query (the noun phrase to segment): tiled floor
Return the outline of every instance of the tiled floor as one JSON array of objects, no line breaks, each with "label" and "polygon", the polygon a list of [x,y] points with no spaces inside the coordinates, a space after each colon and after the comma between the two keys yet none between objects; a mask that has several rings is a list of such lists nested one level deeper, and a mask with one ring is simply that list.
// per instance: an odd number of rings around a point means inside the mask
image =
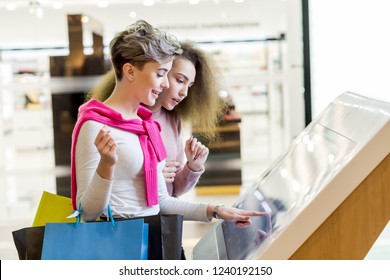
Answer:
[{"label": "tiled floor", "polygon": [[[16,149],[14,135],[11,133],[4,136],[4,165],[0,170],[0,210],[2,214],[0,218],[0,259],[5,260],[18,259],[12,238],[11,231],[31,225],[43,190],[55,192],[56,188],[54,154],[52,146],[36,149]],[[245,192],[246,188],[251,187],[253,183],[277,156],[285,150],[283,132],[277,124],[270,124],[266,115],[243,115],[241,126],[242,162],[242,175],[243,183],[241,192]],[[183,242],[187,257],[190,258],[193,247],[212,225],[203,223],[186,221],[184,225]],[[390,226],[388,226],[381,237],[367,257],[367,259],[390,259]],[[199,196],[193,191],[183,196],[183,199],[208,202],[212,202],[230,205],[236,201],[239,195],[225,195]]]}]

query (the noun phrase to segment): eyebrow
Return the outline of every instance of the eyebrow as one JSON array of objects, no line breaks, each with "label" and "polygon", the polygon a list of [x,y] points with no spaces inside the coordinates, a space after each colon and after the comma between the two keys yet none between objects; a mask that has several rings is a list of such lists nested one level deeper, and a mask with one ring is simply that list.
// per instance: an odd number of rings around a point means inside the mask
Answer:
[{"label": "eyebrow", "polygon": [[181,76],[186,80],[189,81],[189,79],[186,75],[181,73],[176,73]]}]

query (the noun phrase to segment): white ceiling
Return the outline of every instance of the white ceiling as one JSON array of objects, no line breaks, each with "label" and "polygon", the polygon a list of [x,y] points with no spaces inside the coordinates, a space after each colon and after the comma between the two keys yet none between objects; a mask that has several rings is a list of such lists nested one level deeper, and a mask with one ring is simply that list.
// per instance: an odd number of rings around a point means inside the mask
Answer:
[{"label": "white ceiling", "polygon": [[[107,0],[111,4],[106,8],[100,8],[96,6],[97,0],[40,0],[47,5],[54,2],[59,1],[68,4],[61,9],[54,9],[50,6],[43,6],[43,15],[39,17],[30,12],[28,6],[21,6],[9,12],[4,5],[8,3],[29,3],[29,1],[15,0],[0,0],[0,13],[3,26],[0,30],[0,48],[9,48],[29,45],[33,46],[50,45],[59,46],[67,44],[68,39],[66,14],[81,14],[86,15],[102,23],[105,43],[107,44],[114,34],[137,19],[144,19],[156,26],[172,33],[181,39],[191,39],[196,41],[242,38],[263,38],[267,36],[276,36],[286,30],[286,14],[288,5],[292,0],[287,1],[279,0],[249,0],[239,3],[234,0],[203,0],[197,5],[190,5],[187,0],[155,0],[156,4],[151,7],[147,7],[142,4],[142,0]],[[136,13],[135,18],[130,15]],[[297,3],[301,0],[293,0]]]},{"label": "white ceiling", "polygon": [[51,7],[55,4],[60,3],[63,7],[70,6],[92,6],[107,5],[134,4],[142,4],[146,3],[163,4],[161,3],[170,4],[185,3],[194,4],[198,2],[211,2],[218,3],[226,1],[237,2],[243,2],[246,0],[82,0],[84,1],[76,0],[0,0],[0,7],[11,7],[12,5],[17,8],[24,8],[29,7],[35,4],[38,4],[45,8]]}]

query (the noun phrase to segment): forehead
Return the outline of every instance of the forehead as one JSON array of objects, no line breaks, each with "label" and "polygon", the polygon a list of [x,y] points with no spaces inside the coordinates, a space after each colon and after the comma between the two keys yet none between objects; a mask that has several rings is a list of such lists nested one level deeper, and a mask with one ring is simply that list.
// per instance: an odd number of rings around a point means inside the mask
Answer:
[{"label": "forehead", "polygon": [[146,62],[143,67],[143,70],[150,71],[162,70],[166,70],[169,71],[172,67],[173,60],[169,60],[171,61],[160,62],[162,63],[154,61]]},{"label": "forehead", "polygon": [[172,68],[173,72],[182,74],[186,76],[190,79],[194,79],[195,75],[196,75],[196,71],[195,67],[193,63],[187,59],[182,57],[176,57],[173,63],[173,67]]}]

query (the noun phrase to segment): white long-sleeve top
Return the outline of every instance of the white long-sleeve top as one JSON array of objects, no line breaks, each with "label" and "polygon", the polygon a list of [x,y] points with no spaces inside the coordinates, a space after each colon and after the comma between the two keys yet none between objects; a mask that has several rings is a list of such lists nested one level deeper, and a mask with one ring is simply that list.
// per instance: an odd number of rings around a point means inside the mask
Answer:
[{"label": "white long-sleeve top", "polygon": [[83,212],[83,219],[87,221],[94,220],[101,214],[107,215],[107,205],[109,204],[114,218],[128,218],[154,215],[159,213],[160,209],[162,214],[182,214],[185,220],[194,220],[208,222],[207,213],[207,204],[184,201],[170,196],[167,191],[164,177],[162,171],[165,161],[158,163],[158,195],[159,205],[147,206],[145,196],[145,186],[143,162],[143,154],[139,140],[138,135],[113,127],[108,126],[111,136],[115,139],[117,146],[118,161],[115,166],[114,177],[111,181],[99,176],[96,171],[100,159],[100,155],[94,143],[96,137],[103,124],[95,121],[86,121],[81,128],[76,145],[75,156],[75,160],[77,187],[77,195],[76,197],[77,205],[81,204]]}]

